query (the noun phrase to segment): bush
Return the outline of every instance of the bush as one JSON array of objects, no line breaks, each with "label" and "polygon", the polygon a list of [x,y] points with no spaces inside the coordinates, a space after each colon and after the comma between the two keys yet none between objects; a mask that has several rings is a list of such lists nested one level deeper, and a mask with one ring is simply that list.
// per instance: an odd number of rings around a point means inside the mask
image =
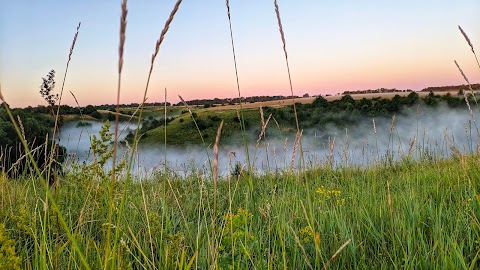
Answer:
[{"label": "bush", "polygon": [[221,120],[221,118],[219,116],[215,115],[211,116],[213,115],[209,115],[208,118],[209,119],[212,121],[217,122]]},{"label": "bush", "polygon": [[102,116],[98,110],[96,110],[92,112],[91,115],[93,117],[97,119],[101,119],[102,117]]}]

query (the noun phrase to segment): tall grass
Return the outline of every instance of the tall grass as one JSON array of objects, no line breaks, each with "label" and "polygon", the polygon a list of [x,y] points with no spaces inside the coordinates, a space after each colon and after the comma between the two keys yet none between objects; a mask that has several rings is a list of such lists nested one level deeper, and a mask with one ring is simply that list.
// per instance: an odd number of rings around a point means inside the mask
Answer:
[{"label": "tall grass", "polygon": [[[387,155],[384,162],[365,167],[348,166],[348,148],[344,148],[345,167],[332,167],[335,137],[329,146],[331,162],[306,170],[301,145],[302,133],[294,105],[297,130],[293,154],[298,146],[302,157],[301,170],[271,171],[261,175],[255,173],[248,159],[248,172],[219,174],[218,169],[220,141],[223,121],[217,131],[211,175],[201,175],[193,167],[190,174],[180,175],[165,162],[164,170],[136,182],[131,171],[140,136],[138,132],[155,60],[165,36],[182,1],[177,1],[156,43],[141,104],[136,132],[129,156],[117,164],[118,120],[124,48],[127,22],[127,1],[123,0],[121,9],[116,118],[114,135],[105,126],[98,138],[92,138],[92,146],[96,159],[91,163],[82,164],[74,163],[66,168],[53,197],[51,187],[40,171],[19,126],[13,117],[6,102],[3,103],[21,141],[34,173],[17,179],[10,179],[4,174],[0,175],[0,247],[10,252],[0,253],[0,267],[8,260],[6,268],[43,269],[279,269],[386,269],[394,268],[449,269],[480,269],[480,197],[477,192],[480,187],[479,154],[464,155],[457,151],[449,159],[425,155],[413,160],[401,150],[402,158],[395,160]],[[286,61],[291,93],[294,98],[284,34],[278,4],[274,2]],[[226,1],[239,98],[241,99],[229,5]],[[249,158],[242,104],[239,111],[246,152]],[[393,156],[395,123],[393,117],[390,131],[389,150]],[[259,138],[264,134],[270,117],[265,122],[262,114],[262,128]],[[78,27],[67,64],[67,70],[78,33]],[[460,28],[469,45],[474,49],[464,31]],[[113,164],[110,169],[105,164],[110,158]],[[377,142],[377,160],[381,160]],[[378,132],[373,120],[375,139]],[[165,150],[168,136],[165,129]],[[0,88],[0,100],[5,100]],[[168,93],[165,89],[165,107]],[[461,74],[468,80],[457,63]],[[195,122],[194,115],[185,104]]]}]

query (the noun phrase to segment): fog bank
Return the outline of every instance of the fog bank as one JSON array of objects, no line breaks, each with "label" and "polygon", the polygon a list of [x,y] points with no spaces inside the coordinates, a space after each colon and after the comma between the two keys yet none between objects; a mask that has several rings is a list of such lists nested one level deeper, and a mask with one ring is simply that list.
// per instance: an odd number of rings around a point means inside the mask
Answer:
[{"label": "fog bank", "polygon": [[[476,127],[476,121],[480,116],[479,111],[473,111],[473,119],[468,109],[452,109],[443,104],[436,107],[416,106],[405,108],[393,118],[376,117],[372,118],[365,117],[354,125],[340,128],[333,125],[328,125],[321,128],[304,130],[301,140],[304,160],[307,166],[313,167],[328,164],[335,166],[366,166],[381,161],[398,160],[406,156],[419,159],[422,155],[446,157],[452,154],[452,148],[464,153],[477,152],[480,136]],[[191,173],[210,173],[209,157],[213,159],[212,146],[207,149],[202,146],[175,146],[159,144],[157,145],[140,145],[135,155],[135,171],[145,173],[163,169],[166,161],[169,168],[183,175]],[[250,162],[256,172],[281,171],[299,167],[301,154],[299,144],[294,157],[295,133],[282,138],[276,137],[264,138],[256,148],[256,141],[250,141],[248,149]],[[74,155],[81,161],[87,159],[90,146],[89,136],[98,135],[103,123],[91,122],[92,126],[84,127],[76,127],[76,123],[68,123],[62,128],[60,141],[67,149],[70,156]],[[224,176],[232,171],[236,164],[245,169],[249,168],[244,144],[237,145],[226,143],[221,138],[219,150],[219,170]],[[134,129],[137,125],[120,123],[120,141],[126,136],[129,128]],[[126,155],[127,147],[121,146],[120,155]],[[269,125],[266,130],[278,128],[273,125]],[[115,129],[112,124],[111,131]]]}]

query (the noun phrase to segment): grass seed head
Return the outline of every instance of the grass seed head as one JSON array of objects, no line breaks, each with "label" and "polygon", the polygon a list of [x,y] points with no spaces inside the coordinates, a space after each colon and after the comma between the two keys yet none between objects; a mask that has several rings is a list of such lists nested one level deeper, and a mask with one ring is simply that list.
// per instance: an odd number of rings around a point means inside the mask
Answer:
[{"label": "grass seed head", "polygon": [[473,53],[475,53],[474,48],[468,36],[465,32],[461,27],[459,24],[458,27],[460,31],[464,37],[471,49]]},{"label": "grass seed head", "polygon": [[121,73],[123,66],[123,58],[125,39],[125,35],[127,22],[126,19],[128,13],[127,4],[127,0],[123,0],[121,8],[122,9],[122,13],[120,21],[120,30],[119,59],[119,73]]}]

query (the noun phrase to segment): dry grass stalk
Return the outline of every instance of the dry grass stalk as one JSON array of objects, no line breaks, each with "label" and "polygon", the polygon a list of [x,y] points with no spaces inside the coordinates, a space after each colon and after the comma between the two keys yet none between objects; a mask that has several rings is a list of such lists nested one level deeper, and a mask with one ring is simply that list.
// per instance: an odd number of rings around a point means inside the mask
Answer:
[{"label": "dry grass stalk", "polygon": [[[266,128],[272,116],[272,114],[270,114],[266,121],[263,121],[263,117],[262,118],[262,128],[256,143],[256,147],[257,149],[261,140],[262,136],[264,136]],[[262,115],[263,116],[263,112]]]},{"label": "dry grass stalk", "polygon": [[[68,70],[69,64],[71,60],[76,43],[78,37],[80,26],[81,28],[81,22],[79,22],[77,27],[76,30],[69,53],[64,76],[61,89],[59,96],[57,112],[56,116],[58,119],[59,113],[59,111],[61,103],[64,87]],[[56,128],[57,121],[55,121],[55,122],[55,130],[57,127]]]},{"label": "dry grass stalk", "polygon": [[153,65],[156,57],[159,51],[161,43],[162,43],[173,19],[175,15],[178,10],[182,0],[178,0],[170,14],[170,15],[166,22],[158,40],[157,40],[155,48],[155,52],[152,55],[151,61],[150,74],[153,70]]},{"label": "dry grass stalk", "polygon": [[351,243],[351,239],[350,239],[342,245],[333,255],[329,260],[324,266],[322,269],[327,269],[327,268],[331,261],[333,261],[347,245]]},{"label": "dry grass stalk", "polygon": [[388,201],[390,213],[390,214],[393,219],[393,205],[391,195],[390,188],[390,184],[389,180],[387,180],[387,184],[388,196]]},{"label": "dry grass stalk", "polygon": [[460,31],[464,37],[471,49],[475,57],[477,64],[479,67],[480,69],[480,64],[477,57],[475,52],[474,49],[473,45],[465,31],[462,29],[460,25],[458,25],[458,27]]},{"label": "dry grass stalk", "polygon": [[276,119],[274,119],[276,118],[272,116],[272,118],[276,125],[279,130],[280,130],[280,126]]},{"label": "dry grass stalk", "polygon": [[263,127],[265,123],[264,119],[264,115],[262,106],[261,105],[259,109],[260,111],[261,124],[262,126]]},{"label": "dry grass stalk", "polygon": [[216,250],[217,250],[216,245],[215,229],[216,223],[216,214],[217,206],[216,202],[217,196],[217,191],[218,171],[218,167],[219,145],[221,132],[223,125],[223,120],[222,120],[218,129],[213,150],[214,154],[213,167],[214,192],[213,197],[214,195],[214,214],[212,218],[212,229],[213,233],[212,242],[212,261],[216,264],[217,253]]},{"label": "dry grass stalk", "polygon": [[74,36],[74,37],[70,50],[68,60],[69,62],[71,59],[71,55],[72,57],[73,52],[77,39],[79,31],[81,24],[81,23],[80,21],[77,27],[76,32]]},{"label": "dry grass stalk", "polygon": [[[334,157],[334,150],[336,137],[333,137],[331,144],[329,141],[329,149],[330,147],[329,154],[329,160],[331,165],[333,165]],[[330,138],[329,139],[330,141]]]},{"label": "dry grass stalk", "polygon": [[230,11],[229,0],[226,0],[225,2],[227,9],[227,14],[230,21],[231,18]]},{"label": "dry grass stalk", "polygon": [[217,133],[214,146],[213,149],[214,153],[213,170],[214,183],[217,183],[218,177],[218,165],[219,145],[221,132],[223,125],[223,120],[222,120],[219,127],[217,131]]},{"label": "dry grass stalk", "polygon": [[127,0],[123,0],[121,7],[122,12],[120,20],[119,47],[119,53],[118,72],[117,95],[117,99],[115,119],[114,146],[113,144],[112,175],[112,181],[116,180],[115,179],[115,172],[116,166],[115,166],[117,154],[118,129],[119,115],[119,109],[121,86],[121,77],[123,66],[123,58],[125,39],[126,28],[127,22],[126,20],[128,12],[127,5]]},{"label": "dry grass stalk", "polygon": [[125,39],[125,35],[127,22],[126,19],[128,13],[127,4],[127,0],[123,0],[122,5],[121,7],[122,11],[120,22],[120,31],[119,52],[119,60],[118,73],[121,74],[123,66],[123,58]]},{"label": "dry grass stalk", "polygon": [[[14,170],[16,166],[20,164],[20,163],[23,159],[27,159],[29,154],[28,152],[27,152],[17,159],[17,161],[11,165],[9,169],[8,169],[6,173],[8,174],[10,171]],[[46,147],[46,144],[42,144],[31,150],[30,151],[31,154],[34,155],[44,146]]]},{"label": "dry grass stalk", "polygon": [[[58,99],[58,105],[57,110],[55,116],[54,126],[52,140],[52,145],[50,155],[50,163],[54,162],[53,161],[55,147],[56,141],[55,143],[56,133],[60,133],[60,130],[58,124],[60,115],[60,107],[62,99],[65,83],[67,74],[68,74],[69,63],[70,63],[78,36],[80,27],[81,27],[81,23],[80,21],[77,27],[70,49],[63,79],[62,84],[62,85]],[[60,137],[58,137],[58,143],[60,143]],[[58,156],[58,151],[57,154]]]},{"label": "dry grass stalk", "polygon": [[156,57],[157,56],[160,49],[160,45],[161,45],[170,26],[176,13],[177,12],[182,1],[183,0],[178,0],[170,14],[170,15],[166,22],[158,40],[156,41],[155,50],[151,58],[151,63],[146,83],[145,87],[144,94],[141,105],[141,109],[139,115],[137,125],[137,131],[136,131],[134,139],[135,143],[137,142],[138,138],[138,129],[139,129],[143,113],[143,108],[146,98],[147,100],[147,95],[150,81],[153,70],[154,64]]},{"label": "dry grass stalk", "polygon": [[[472,87],[467,77],[455,59],[454,61],[455,65],[456,65],[460,72],[463,77],[467,83],[469,87],[470,93],[473,98],[478,109],[480,110],[480,108],[479,106]],[[465,100],[469,109],[470,115],[473,121],[477,131],[477,135],[479,135],[480,137],[480,132],[479,132],[473,112],[470,106],[470,104],[468,100],[468,95],[464,95]]]},{"label": "dry grass stalk", "polygon": [[[234,157],[236,157],[236,152],[232,151],[229,151],[228,155],[227,153],[228,161],[228,168],[231,168],[232,162],[231,164],[232,159],[232,155]],[[231,171],[228,175],[228,180],[230,181],[232,175]]]},{"label": "dry grass stalk", "polygon": [[[455,65],[456,65],[464,79],[467,83],[469,87],[470,93],[474,99],[475,102],[478,108],[478,104],[472,87],[470,82],[469,81],[467,77],[455,59],[454,61]],[[471,110],[471,109],[468,103],[468,100],[466,96],[465,95],[466,102],[467,100],[467,105],[469,106],[470,112]]]},{"label": "dry grass stalk", "polygon": [[192,115],[192,112],[189,106],[185,101],[179,94],[178,96],[183,104],[184,104],[185,108],[188,110],[191,115]]},{"label": "dry grass stalk", "polygon": [[0,86],[0,101],[5,101],[3,95],[2,94],[1,87],[1,83]]},{"label": "dry grass stalk", "polygon": [[390,130],[390,134],[392,134],[395,127],[395,115],[393,115],[392,118],[391,126]]},{"label": "dry grass stalk", "polygon": [[[127,0],[122,0],[121,11],[120,25],[119,36],[119,55],[118,70],[117,93],[117,100],[115,118],[115,122],[114,141],[112,157],[112,168],[111,181],[109,189],[109,193],[110,199],[109,204],[108,219],[107,217],[108,223],[112,223],[113,207],[113,195],[115,182],[116,170],[117,151],[118,133],[119,111],[120,96],[121,88],[121,77],[123,66],[123,58],[125,39],[126,28],[127,22],[126,20],[128,12],[127,7]],[[113,246],[110,245],[111,230],[110,226],[107,231],[107,235],[106,254],[110,254],[112,248],[114,250],[117,244],[118,234],[119,234],[118,229],[115,229],[115,234]],[[124,199],[122,199],[119,213],[123,213]],[[105,268],[107,268],[109,262],[105,259]],[[124,192],[125,194],[127,189],[125,185]],[[118,224],[121,222],[119,217]]]},{"label": "dry grass stalk", "polygon": [[295,164],[295,160],[297,149],[300,143],[303,131],[297,132],[294,142],[292,156],[291,164],[291,168],[293,169]]},{"label": "dry grass stalk", "polygon": [[411,141],[409,145],[408,155],[411,155],[414,144],[415,146],[416,141],[416,137],[414,137]]},{"label": "dry grass stalk", "polygon": [[[48,148],[49,147],[45,147],[44,154],[44,164],[47,164],[47,157],[48,155],[47,154]],[[45,139],[45,145],[47,146],[48,144],[48,134],[47,132]]]},{"label": "dry grass stalk", "polygon": [[21,132],[23,139],[26,140],[24,127],[23,124],[19,115],[17,115],[17,118]]},{"label": "dry grass stalk", "polygon": [[283,49],[285,57],[287,68],[291,93],[291,97],[292,97],[294,111],[295,117],[296,122],[297,132],[300,132],[300,129],[297,114],[294,95],[293,90],[289,65],[288,58],[288,54],[286,48],[285,33],[284,35],[283,27],[279,10],[279,7],[276,0],[274,2],[277,19],[280,33],[283,46]]},{"label": "dry grass stalk", "polygon": [[456,65],[460,72],[463,77],[470,87],[469,87],[473,95],[473,88],[472,90],[471,85],[467,77],[461,68],[456,60],[454,60],[455,65]]},{"label": "dry grass stalk", "polygon": [[232,26],[231,21],[231,15],[230,11],[229,0],[226,0],[225,2],[227,10],[227,13],[229,24],[230,37],[231,41],[232,51],[234,63],[235,73],[236,77],[237,89],[239,100],[239,105],[240,109],[242,109],[241,94],[239,82],[238,71],[236,57],[235,48],[234,43]]},{"label": "dry grass stalk", "polygon": [[239,121],[240,122],[242,127],[243,127],[242,120],[240,112],[240,111],[237,107],[236,111],[237,117]]}]

